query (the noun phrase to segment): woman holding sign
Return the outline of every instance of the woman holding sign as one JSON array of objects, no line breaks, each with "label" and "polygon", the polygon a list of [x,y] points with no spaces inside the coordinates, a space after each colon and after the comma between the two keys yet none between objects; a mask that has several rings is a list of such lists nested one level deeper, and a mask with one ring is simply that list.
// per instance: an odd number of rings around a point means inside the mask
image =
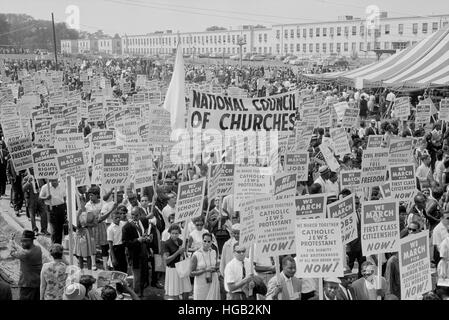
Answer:
[{"label": "woman holding sign", "polygon": [[203,244],[202,242],[202,247],[193,253],[191,263],[191,274],[194,278],[193,299],[196,300],[220,300],[220,289],[217,270],[218,270],[218,264],[216,251],[211,248],[213,239],[210,233],[207,232],[202,235]]}]

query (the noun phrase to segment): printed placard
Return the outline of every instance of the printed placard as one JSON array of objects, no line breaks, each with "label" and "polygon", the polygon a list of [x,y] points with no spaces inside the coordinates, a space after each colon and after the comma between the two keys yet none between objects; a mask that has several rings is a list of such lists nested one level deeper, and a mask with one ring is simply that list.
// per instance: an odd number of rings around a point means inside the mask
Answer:
[{"label": "printed placard", "polygon": [[439,116],[438,115],[439,120],[449,121],[449,98],[448,100],[447,98],[440,101],[440,105]]},{"label": "printed placard", "polygon": [[32,140],[30,136],[21,136],[17,137],[8,138],[7,143],[8,149],[10,153],[15,171],[18,173],[19,171],[28,169],[33,167],[32,150]]},{"label": "printed placard", "polygon": [[424,125],[429,124],[431,115],[431,104],[429,103],[419,103],[416,107],[415,123],[418,125]]},{"label": "printed placard", "polygon": [[397,201],[384,201],[367,201],[362,204],[361,227],[362,252],[364,256],[389,252],[395,252],[399,250],[399,236],[400,232],[399,225],[399,205]]},{"label": "printed placard", "polygon": [[56,127],[55,132],[55,138],[54,147],[59,154],[67,153],[76,150],[83,149],[84,145],[84,136],[82,132],[78,132],[78,127]]},{"label": "printed placard", "polygon": [[401,291],[401,300],[419,300],[423,294],[432,290],[432,283],[429,246],[429,230],[425,230],[416,234],[411,234],[400,240],[399,260]]},{"label": "printed placard", "polygon": [[190,219],[200,216],[202,212],[204,198],[206,179],[202,178],[197,180],[184,182],[179,184],[175,216],[175,223],[181,222]]},{"label": "printed placard", "polygon": [[297,176],[297,181],[307,181],[308,179],[309,156],[309,154],[306,150],[305,152],[287,153],[285,157],[285,172],[296,172]]},{"label": "printed placard", "polygon": [[361,173],[361,184],[365,187],[374,186],[378,186],[386,181],[388,165],[388,160],[389,152],[385,149],[378,148],[376,149],[366,149],[363,154],[362,158]]},{"label": "printed placard", "polygon": [[346,171],[340,171],[340,180],[339,178],[341,190],[345,189],[345,188],[350,190],[351,192],[356,193],[360,191],[363,187],[361,185],[361,170],[350,170]]},{"label": "printed placard", "polygon": [[249,195],[253,196],[263,194],[272,194],[272,177],[270,168],[257,167],[253,167],[235,166],[234,171],[234,210],[239,211],[241,208],[241,204],[244,199]]},{"label": "printed placard", "polygon": [[368,140],[366,148],[366,150],[371,149],[377,149],[382,147],[383,137],[382,135],[370,135],[369,137],[368,135]]},{"label": "printed placard", "polygon": [[239,245],[243,246],[244,248],[249,249],[251,245],[256,242],[256,237],[254,209],[255,204],[259,201],[264,201],[271,198],[271,196],[262,195],[264,196],[258,196],[252,197],[246,200],[242,204],[242,209],[240,212],[240,232]]},{"label": "printed placard", "polygon": [[233,194],[234,180],[234,171],[235,165],[226,163],[221,165],[222,166],[218,182],[218,184],[216,192],[216,196],[225,196],[231,194]]},{"label": "printed placard", "polygon": [[297,196],[295,197],[296,215],[297,219],[308,219],[310,218],[315,219],[319,218],[324,219],[326,215],[327,197],[325,194],[312,194],[314,195]]},{"label": "printed placard", "polygon": [[71,176],[75,178],[75,183],[76,187],[90,184],[88,172],[88,168],[85,160],[83,151],[78,151],[74,152],[61,155],[57,155],[56,159],[57,163],[58,171],[62,180],[65,182],[66,180],[66,176]]},{"label": "printed placard", "polygon": [[408,96],[404,97],[396,98],[394,102],[394,117],[407,120],[406,119],[410,116],[410,100]]},{"label": "printed placard", "polygon": [[135,177],[134,188],[142,188],[154,185],[153,184],[153,155],[149,151],[144,153],[136,154],[134,161],[134,167]]},{"label": "printed placard", "polygon": [[37,179],[58,179],[59,175],[56,162],[56,158],[57,152],[53,147],[49,149],[39,149],[32,152],[33,165],[34,171],[34,177]]},{"label": "printed placard", "polygon": [[406,201],[410,200],[414,193],[414,190],[418,187],[416,186],[415,169],[414,164],[409,164],[403,165],[390,166],[390,186],[391,194],[394,199],[398,199],[400,201]]},{"label": "printed placard", "polygon": [[389,148],[389,165],[407,164],[412,159],[413,151],[413,139],[409,138],[391,138]]},{"label": "printed placard", "polygon": [[357,126],[359,119],[359,110],[356,108],[349,108],[345,109],[341,125],[342,125],[343,128],[353,128]]},{"label": "printed placard", "polygon": [[257,201],[254,205],[254,214],[255,218],[257,246],[256,247],[256,255],[264,257],[268,257],[289,254],[293,254],[295,251],[294,241],[295,243],[295,207],[294,198],[288,198],[280,200],[276,200],[272,197],[267,197],[266,199]]},{"label": "printed placard", "polygon": [[295,197],[296,193],[296,186],[297,182],[295,173],[290,173],[279,173],[275,175],[274,188],[274,196],[276,200],[280,200]]},{"label": "printed placard", "polygon": [[334,146],[334,153],[339,156],[342,157],[347,154],[350,154],[351,152],[347,135],[346,130],[343,128],[331,128],[330,131],[331,139],[333,140]]},{"label": "printed placard", "polygon": [[115,152],[106,151],[102,153],[103,157],[102,166],[103,164],[102,177],[102,187],[107,188],[118,186],[125,186],[130,183],[131,173],[131,168],[130,166],[131,162],[131,158],[129,152],[113,151]]},{"label": "printed placard", "polygon": [[304,278],[329,277],[343,277],[344,264],[343,249],[341,234],[340,219],[332,218],[330,219],[300,219],[296,220],[296,229],[295,233],[296,237],[296,242],[297,276]]},{"label": "printed placard", "polygon": [[381,185],[380,186],[380,190],[383,197],[384,198],[388,198],[392,196],[391,191],[391,184],[389,181]]},{"label": "printed placard", "polygon": [[357,219],[355,205],[355,196],[356,195],[352,194],[338,201],[328,205],[328,218],[339,218],[341,221],[342,243],[344,245],[358,238],[357,227]]}]

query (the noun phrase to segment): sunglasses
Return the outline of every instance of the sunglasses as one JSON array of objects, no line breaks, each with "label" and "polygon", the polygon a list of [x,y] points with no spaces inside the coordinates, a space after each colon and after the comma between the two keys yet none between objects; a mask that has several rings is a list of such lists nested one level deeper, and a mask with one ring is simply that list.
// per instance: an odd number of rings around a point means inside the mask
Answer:
[{"label": "sunglasses", "polygon": [[240,254],[245,253],[246,250],[235,250],[236,253]]},{"label": "sunglasses", "polygon": [[409,231],[414,232],[418,231],[418,229],[410,228],[408,228]]}]

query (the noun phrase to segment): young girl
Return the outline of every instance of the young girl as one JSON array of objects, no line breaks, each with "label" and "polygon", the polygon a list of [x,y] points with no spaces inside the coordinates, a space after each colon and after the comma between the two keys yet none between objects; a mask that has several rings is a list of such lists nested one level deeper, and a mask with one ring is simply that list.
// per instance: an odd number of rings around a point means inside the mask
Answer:
[{"label": "young girl", "polygon": [[92,213],[86,211],[85,205],[83,201],[80,201],[80,208],[77,213],[77,230],[75,236],[75,242],[74,253],[78,258],[79,266],[80,270],[84,268],[84,259],[87,259],[87,269],[92,271],[92,261],[91,257],[94,256],[96,249],[96,244],[93,235],[92,229],[94,225],[94,217]]}]

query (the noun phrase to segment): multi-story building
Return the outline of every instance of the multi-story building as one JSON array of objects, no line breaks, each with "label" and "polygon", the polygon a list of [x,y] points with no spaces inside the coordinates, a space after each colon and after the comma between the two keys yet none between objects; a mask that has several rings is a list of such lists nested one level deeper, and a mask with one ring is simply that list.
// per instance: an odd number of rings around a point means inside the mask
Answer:
[{"label": "multi-story building", "polygon": [[[174,53],[179,40],[183,44],[183,54],[223,54],[232,55],[240,53],[240,46],[243,53],[278,54],[282,55],[291,54],[308,57],[313,56],[341,55],[348,56],[370,57],[375,55],[373,49],[392,50],[403,49],[418,42],[449,23],[449,14],[411,17],[394,17],[390,18],[383,12],[374,28],[368,28],[366,20],[349,16],[345,16],[333,21],[274,25],[270,28],[249,26],[241,26],[236,29],[194,32],[174,33],[170,30],[138,35],[126,35],[116,39],[116,45],[110,43],[110,38],[94,40],[78,40],[78,52],[110,52],[118,54],[143,55],[166,54]],[[64,43],[64,49],[75,53],[74,45]]]},{"label": "multi-story building", "polygon": [[449,14],[418,17],[398,17],[388,18],[386,13],[381,13],[378,22],[373,28],[369,28],[365,19],[355,18],[351,16],[345,16],[336,21],[291,24],[273,25],[273,49],[275,54],[293,54],[301,56],[326,56],[332,54],[348,56],[374,55],[373,50],[403,49],[418,42],[449,23]]},{"label": "multi-story building", "polygon": [[61,40],[61,53],[73,54],[78,53],[78,41],[80,40]]},{"label": "multi-story building", "polygon": [[122,42],[121,37],[117,36],[115,37],[111,37],[99,38],[98,41],[98,52],[100,53],[117,54],[121,54],[122,52]]}]

